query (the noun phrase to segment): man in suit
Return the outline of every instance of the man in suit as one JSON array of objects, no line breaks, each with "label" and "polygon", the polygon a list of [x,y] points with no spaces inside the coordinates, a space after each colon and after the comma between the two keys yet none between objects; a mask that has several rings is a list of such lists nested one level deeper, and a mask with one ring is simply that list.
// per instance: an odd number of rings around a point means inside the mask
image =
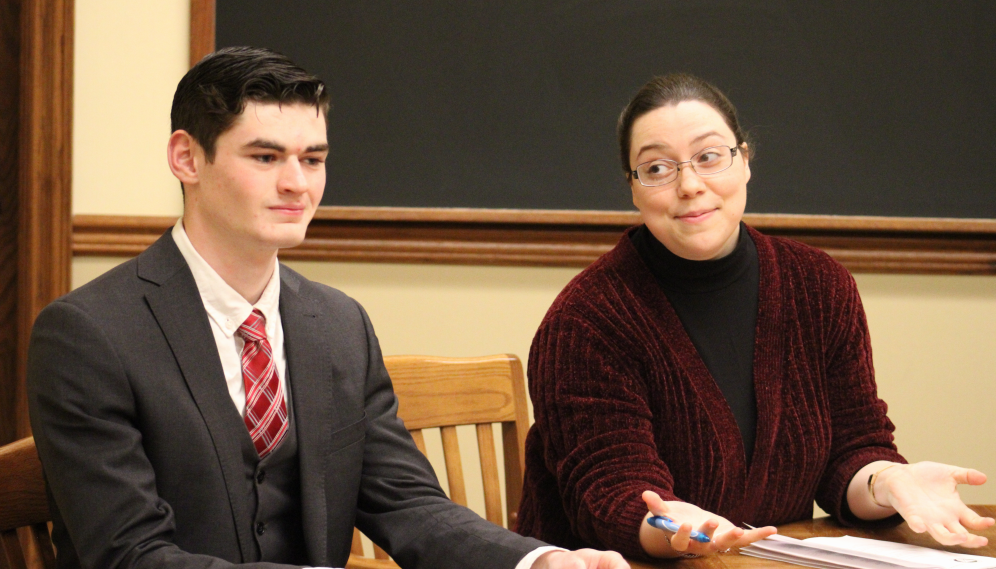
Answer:
[{"label": "man in suit", "polygon": [[404,567],[563,567],[619,569],[627,566],[619,555],[588,550],[569,553],[498,528],[445,498],[432,471],[396,415],[397,404],[371,324],[361,306],[341,292],[309,281],[278,263],[277,250],[299,244],[322,196],[325,182],[327,92],[320,81],[278,54],[261,49],[229,48],[206,57],[180,81],[174,98],[167,160],[184,191],[184,217],[144,253],[46,307],[35,323],[29,352],[28,385],[32,425],[48,484],[59,567],[115,567],[342,566],[347,558],[354,524],[386,549]]}]

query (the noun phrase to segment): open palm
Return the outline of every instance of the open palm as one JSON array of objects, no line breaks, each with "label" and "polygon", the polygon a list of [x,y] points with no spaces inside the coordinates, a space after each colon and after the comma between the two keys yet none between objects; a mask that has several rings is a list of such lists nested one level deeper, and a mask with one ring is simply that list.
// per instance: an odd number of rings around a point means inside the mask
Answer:
[{"label": "open palm", "polygon": [[967,547],[980,547],[989,543],[985,537],[972,534],[968,530],[982,530],[993,525],[994,519],[980,516],[964,504],[956,489],[959,484],[981,485],[986,481],[986,475],[976,470],[926,461],[888,469],[883,472],[881,482],[888,490],[888,502],[908,523],[911,529],[918,533],[927,532],[942,545],[961,545]]}]

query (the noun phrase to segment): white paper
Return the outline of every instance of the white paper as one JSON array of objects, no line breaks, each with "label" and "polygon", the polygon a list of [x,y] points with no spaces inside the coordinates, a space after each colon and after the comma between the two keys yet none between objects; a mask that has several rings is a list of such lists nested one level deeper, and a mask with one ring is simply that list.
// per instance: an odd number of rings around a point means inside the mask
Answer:
[{"label": "white paper", "polygon": [[777,534],[741,549],[742,554],[824,569],[996,569],[996,558],[947,552],[929,548],[891,542],[847,536],[836,538],[817,537],[800,540]]}]

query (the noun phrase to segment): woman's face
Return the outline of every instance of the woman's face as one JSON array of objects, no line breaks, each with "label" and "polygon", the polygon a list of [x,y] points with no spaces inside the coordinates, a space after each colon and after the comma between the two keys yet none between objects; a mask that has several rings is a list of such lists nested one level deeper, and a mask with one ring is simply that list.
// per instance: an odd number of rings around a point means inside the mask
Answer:
[{"label": "woman's face", "polygon": [[[677,179],[663,186],[645,187],[634,175],[630,182],[634,203],[652,234],[674,254],[690,260],[707,260],[720,258],[732,252],[736,246],[746,202],[746,185],[750,177],[746,148],[741,146],[730,168],[712,175],[700,176],[687,164],[683,164]],[[718,111],[702,101],[683,101],[656,109],[642,116],[633,123],[630,151],[630,165],[633,170],[640,164],[657,159],[667,159],[679,162],[686,161],[703,149],[714,146],[736,146],[735,136]]]}]

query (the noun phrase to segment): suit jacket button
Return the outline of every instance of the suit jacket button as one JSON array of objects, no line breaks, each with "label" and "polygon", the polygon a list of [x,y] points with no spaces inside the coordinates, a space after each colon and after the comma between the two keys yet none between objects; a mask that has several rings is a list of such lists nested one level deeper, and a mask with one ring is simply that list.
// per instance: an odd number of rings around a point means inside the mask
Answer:
[{"label": "suit jacket button", "polygon": [[256,480],[257,484],[262,484],[264,481],[266,477],[265,472],[264,470],[260,470],[257,474],[256,476]]},{"label": "suit jacket button", "polygon": [[261,536],[265,533],[266,529],[266,524],[261,522],[260,522],[256,524],[255,530],[257,535]]}]

